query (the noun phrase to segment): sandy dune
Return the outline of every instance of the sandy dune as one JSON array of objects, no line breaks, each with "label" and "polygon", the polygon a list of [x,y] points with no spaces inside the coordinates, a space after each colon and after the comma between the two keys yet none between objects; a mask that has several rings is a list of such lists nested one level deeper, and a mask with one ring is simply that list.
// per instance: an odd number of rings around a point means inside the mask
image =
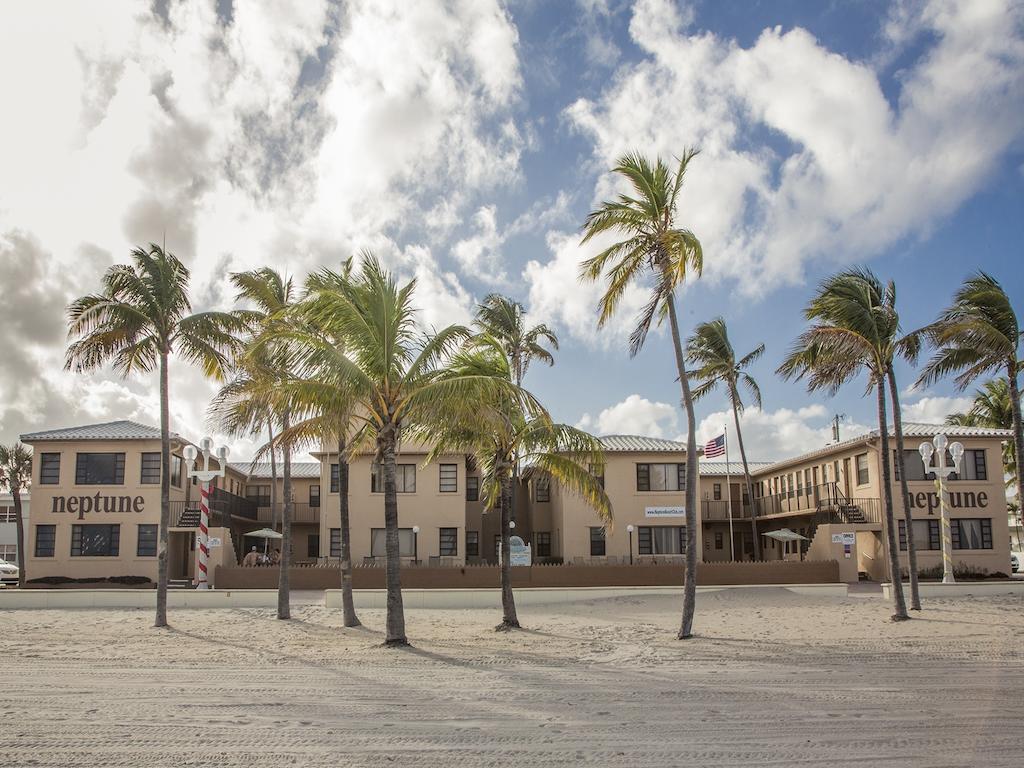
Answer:
[{"label": "sandy dune", "polygon": [[499,616],[483,611],[409,611],[407,618],[412,651],[380,649],[382,611],[363,611],[366,629],[344,630],[337,614],[315,605],[300,605],[292,622],[279,622],[266,610],[183,610],[172,613],[173,630],[153,630],[149,611],[10,611],[0,615],[0,713],[0,764],[7,766],[533,766],[853,766],[1022,766],[1024,599],[932,600],[917,620],[897,625],[886,622],[888,607],[881,597],[805,598],[780,590],[736,591],[700,595],[697,639],[683,643],[674,640],[680,601],[672,598],[626,598],[523,611],[529,630],[505,635],[490,631]]}]

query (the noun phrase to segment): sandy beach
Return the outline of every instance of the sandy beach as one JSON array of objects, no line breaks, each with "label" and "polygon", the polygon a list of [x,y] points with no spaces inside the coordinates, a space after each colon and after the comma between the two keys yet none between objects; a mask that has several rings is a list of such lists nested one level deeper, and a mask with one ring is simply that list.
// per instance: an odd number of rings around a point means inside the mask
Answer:
[{"label": "sandy beach", "polygon": [[7,611],[0,618],[0,713],[0,763],[11,766],[562,766],[796,765],[1019,766],[1024,763],[1020,732],[1024,699],[1024,598],[932,600],[913,622],[889,624],[889,605],[879,596],[811,597],[764,589],[701,594],[695,640],[675,641],[680,601],[673,597],[617,598],[521,611],[526,632],[493,633],[498,616],[490,611],[409,610],[406,617],[413,650],[379,648],[383,611],[362,611],[364,629],[342,629],[338,613],[310,603],[298,605],[290,622],[277,621],[269,610],[180,610],[171,614],[173,630],[154,630],[149,610]]}]

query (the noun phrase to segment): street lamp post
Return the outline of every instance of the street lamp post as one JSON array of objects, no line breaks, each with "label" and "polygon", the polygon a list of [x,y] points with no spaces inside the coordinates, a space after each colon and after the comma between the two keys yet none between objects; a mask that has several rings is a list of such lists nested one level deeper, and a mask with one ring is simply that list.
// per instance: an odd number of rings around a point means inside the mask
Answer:
[{"label": "street lamp post", "polygon": [[[942,583],[947,584],[955,583],[952,562],[952,552],[951,527],[949,513],[949,500],[946,484],[949,475],[958,471],[964,451],[963,445],[958,442],[949,443],[945,434],[938,434],[931,443],[925,442],[918,447],[923,461],[925,473],[934,472],[936,479],[936,486],[939,496],[942,555],[943,563],[943,576]],[[953,461],[952,465],[947,464],[946,459],[947,446]],[[934,465],[931,463],[934,456]]]},{"label": "street lamp post", "polygon": [[629,559],[630,565],[633,565],[633,553],[632,540],[634,528],[632,524],[627,525],[627,530],[629,537]]},{"label": "street lamp post", "polygon": [[413,563],[418,566],[418,536],[420,529],[419,525],[414,525],[412,529],[414,536],[414,558]]},{"label": "street lamp post", "polygon": [[200,518],[197,541],[198,559],[198,573],[196,590],[209,589],[208,576],[209,542],[209,484],[215,478],[225,476],[228,449],[225,445],[217,449],[219,469],[211,470],[209,465],[213,440],[206,436],[200,442],[203,459],[203,470],[195,469],[195,463],[198,453],[194,446],[186,445],[183,451],[184,458],[187,464],[187,476],[197,478],[200,482]]}]

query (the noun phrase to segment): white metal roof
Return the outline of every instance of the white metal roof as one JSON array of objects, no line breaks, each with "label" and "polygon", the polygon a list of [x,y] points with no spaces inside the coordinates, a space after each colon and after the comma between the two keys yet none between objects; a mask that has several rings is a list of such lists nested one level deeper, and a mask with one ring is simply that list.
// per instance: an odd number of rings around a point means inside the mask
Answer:
[{"label": "white metal roof", "polygon": [[[743,463],[740,461],[730,461],[728,464],[728,472],[726,462],[722,461],[705,461],[701,460],[699,463],[699,475],[704,476],[725,476],[728,474],[734,477],[742,477],[744,472]],[[759,472],[759,471],[772,465],[772,462],[754,461],[748,461],[748,466],[752,474]]]},{"label": "white metal roof", "polygon": [[[271,479],[271,466],[269,462],[257,462],[255,466],[247,462],[229,462],[228,467],[251,479]],[[317,462],[292,462],[291,467],[291,476],[295,479],[319,478],[321,473],[321,465]],[[282,462],[277,463],[277,478],[283,478]]]},{"label": "white metal roof", "polygon": [[599,438],[605,451],[610,452],[686,452],[686,443],[672,440],[636,435],[608,435]]},{"label": "white metal roof", "polygon": [[[22,434],[19,438],[24,442],[55,440],[144,440],[160,439],[160,429],[155,427],[128,420],[117,421]],[[171,439],[180,439],[178,433],[171,433]]]}]

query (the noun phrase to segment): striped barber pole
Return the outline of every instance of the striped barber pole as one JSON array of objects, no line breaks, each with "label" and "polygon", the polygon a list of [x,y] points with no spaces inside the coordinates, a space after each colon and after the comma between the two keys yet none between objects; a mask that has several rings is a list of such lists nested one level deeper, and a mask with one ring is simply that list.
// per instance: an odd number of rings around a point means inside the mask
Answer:
[{"label": "striped barber pole", "polygon": [[196,589],[209,589],[208,578],[209,540],[209,482],[201,482],[201,488],[200,517],[197,546],[198,554],[198,575]]}]

